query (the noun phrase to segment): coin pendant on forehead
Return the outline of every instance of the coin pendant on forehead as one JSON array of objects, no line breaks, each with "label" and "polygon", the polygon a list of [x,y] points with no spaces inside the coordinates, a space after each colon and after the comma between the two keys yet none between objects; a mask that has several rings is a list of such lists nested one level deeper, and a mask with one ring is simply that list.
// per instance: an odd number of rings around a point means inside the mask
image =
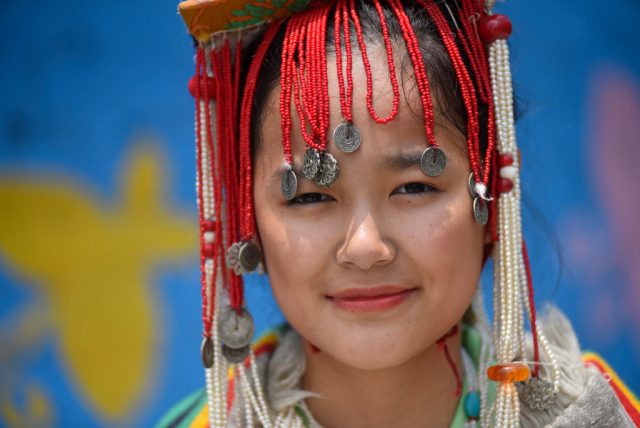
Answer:
[{"label": "coin pendant on forehead", "polygon": [[485,201],[479,197],[475,197],[473,201],[473,208],[474,216],[478,224],[483,226],[487,224],[489,216],[488,213],[488,209],[487,205]]},{"label": "coin pendant on forehead", "polygon": [[288,169],[284,171],[281,181],[281,191],[284,198],[289,201],[294,198],[297,192],[297,178],[295,173],[292,168],[288,168]]},{"label": "coin pendant on forehead", "polygon": [[343,122],[335,128],[333,135],[335,146],[341,151],[347,153],[351,153],[358,149],[361,143],[361,138],[359,130],[352,124],[347,122]]},{"label": "coin pendant on forehead", "polygon": [[314,181],[317,185],[325,187],[329,187],[338,179],[340,171],[336,160],[334,156],[328,153],[323,153],[321,156],[321,162],[319,172]]},{"label": "coin pendant on forehead", "polygon": [[253,272],[258,266],[260,262],[261,258],[261,252],[257,245],[252,242],[244,242],[241,246],[239,252],[239,263],[243,273]]},{"label": "coin pendant on forehead", "polygon": [[227,347],[237,349],[250,345],[253,338],[255,328],[253,320],[249,312],[243,309],[238,313],[235,309],[228,307],[220,315],[220,319],[218,323],[218,331],[220,335],[220,339]]},{"label": "coin pendant on forehead", "polygon": [[314,180],[318,174],[321,161],[320,154],[315,148],[309,147],[306,151],[304,156],[303,167],[303,173],[304,177],[310,180]]},{"label": "coin pendant on forehead", "polygon": [[213,365],[214,356],[214,352],[213,341],[209,338],[205,338],[202,343],[201,350],[201,355],[204,368],[211,368]]},{"label": "coin pendant on forehead", "polygon": [[472,171],[469,176],[468,183],[468,190],[471,197],[471,198],[475,198],[476,197],[475,188],[476,183],[475,181],[474,174]]},{"label": "coin pendant on forehead", "polygon": [[250,345],[240,348],[233,348],[223,345],[222,348],[222,352],[225,358],[228,362],[232,364],[236,364],[243,363],[250,354],[251,350],[251,346]]},{"label": "coin pendant on forehead", "polygon": [[427,148],[423,153],[421,159],[421,163],[420,163],[422,171],[428,176],[433,177],[439,176],[445,168],[446,164],[446,155],[440,148],[431,146]]},{"label": "coin pendant on forehead", "polygon": [[557,394],[552,383],[539,378],[532,378],[520,387],[520,394],[522,399],[530,409],[542,411],[547,410],[553,406],[557,399]]}]

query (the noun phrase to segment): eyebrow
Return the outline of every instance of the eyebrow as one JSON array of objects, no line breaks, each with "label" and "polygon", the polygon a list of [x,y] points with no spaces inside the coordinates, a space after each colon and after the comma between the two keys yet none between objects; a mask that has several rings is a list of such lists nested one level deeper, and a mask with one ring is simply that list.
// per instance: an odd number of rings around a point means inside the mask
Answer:
[{"label": "eyebrow", "polygon": [[[277,179],[275,178],[281,179],[283,174],[286,170],[287,168],[284,166],[280,166],[282,167],[277,168],[273,174],[272,175],[272,179]],[[303,174],[302,175],[302,170],[298,168],[294,165],[290,165],[297,177],[301,177]]]},{"label": "eyebrow", "polygon": [[[419,167],[424,150],[419,151],[408,152],[384,156],[376,162],[376,165],[379,170],[384,169],[388,170],[399,171],[416,167]],[[272,178],[281,178],[285,170],[285,167],[280,167],[273,173]],[[302,171],[292,164],[293,170],[298,177],[302,176]]]},{"label": "eyebrow", "polygon": [[423,150],[421,151],[407,152],[384,156],[377,162],[378,169],[384,169],[398,171],[420,166]]}]

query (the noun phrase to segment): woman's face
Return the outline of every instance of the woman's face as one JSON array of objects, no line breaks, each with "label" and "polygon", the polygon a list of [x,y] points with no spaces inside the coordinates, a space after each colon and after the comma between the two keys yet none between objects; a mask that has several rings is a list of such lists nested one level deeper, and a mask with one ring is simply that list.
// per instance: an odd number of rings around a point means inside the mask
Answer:
[{"label": "woman's face", "polygon": [[[338,180],[329,189],[320,187],[299,175],[297,198],[288,203],[281,194],[280,181],[283,165],[279,108],[279,88],[274,90],[267,101],[260,132],[261,148],[254,165],[254,196],[257,224],[267,270],[276,300],[290,324],[309,342],[339,362],[362,369],[381,369],[399,365],[427,350],[460,319],[471,301],[481,270],[484,232],[472,216],[472,201],[467,188],[469,172],[465,136],[450,126],[436,113],[436,140],[447,156],[447,165],[440,177],[430,178],[421,171],[419,164],[420,155],[427,146],[420,106],[417,90],[402,91],[397,119],[385,125],[374,123],[365,107],[366,83],[361,65],[354,61],[353,117],[362,137],[362,144],[355,153],[343,154],[329,142],[328,151],[336,157],[341,172]],[[384,48],[369,51],[376,87],[374,104],[380,116],[387,116],[392,103]],[[341,121],[336,72],[329,72],[331,115],[329,135]],[[292,149],[295,168],[300,171],[305,148],[294,114]],[[335,62],[329,61],[329,70],[335,70]]]}]

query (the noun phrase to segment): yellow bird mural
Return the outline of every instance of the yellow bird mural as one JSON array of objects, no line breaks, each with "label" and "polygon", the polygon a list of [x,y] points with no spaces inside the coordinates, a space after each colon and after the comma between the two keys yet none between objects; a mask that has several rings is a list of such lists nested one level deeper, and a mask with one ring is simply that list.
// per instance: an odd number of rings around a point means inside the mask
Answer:
[{"label": "yellow bird mural", "polygon": [[[19,328],[8,331],[8,320],[0,320],[0,336],[3,360],[19,356],[23,348],[35,347],[43,338],[53,336],[65,374],[88,410],[100,420],[123,424],[140,405],[153,377],[154,354],[158,349],[161,321],[158,298],[153,286],[153,276],[159,266],[187,260],[197,247],[197,231],[193,219],[178,213],[166,204],[166,174],[159,153],[149,141],[137,141],[120,174],[119,193],[106,203],[98,198],[97,193],[75,181],[59,177],[3,171],[0,176],[0,260],[18,286],[33,287],[38,298],[27,308],[18,308]],[[19,409],[8,397],[6,390],[0,393],[0,418],[9,426],[48,425],[55,412],[41,387],[21,384],[18,377],[12,386],[20,385],[27,397],[27,408]],[[9,387],[3,380],[2,390]]]}]

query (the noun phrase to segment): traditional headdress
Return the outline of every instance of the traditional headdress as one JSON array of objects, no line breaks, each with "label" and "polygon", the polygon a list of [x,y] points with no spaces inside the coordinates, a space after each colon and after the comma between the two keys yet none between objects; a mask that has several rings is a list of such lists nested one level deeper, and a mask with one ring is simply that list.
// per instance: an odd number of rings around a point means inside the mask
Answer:
[{"label": "traditional headdress", "polygon": [[[196,101],[197,186],[200,226],[203,336],[202,359],[206,373],[210,426],[223,427],[231,423],[228,408],[233,395],[242,397],[244,421],[258,420],[263,427],[277,426],[293,413],[275,415],[266,403],[251,345],[255,327],[245,306],[242,275],[260,268],[261,255],[258,249],[252,197],[251,120],[256,85],[265,55],[278,32],[284,32],[280,74],[280,105],[284,170],[281,181],[282,198],[294,199],[299,179],[307,179],[327,188],[339,179],[340,169],[334,157],[326,151],[330,141],[345,153],[356,151],[362,142],[351,112],[353,93],[352,70],[352,30],[365,68],[367,87],[366,105],[372,118],[381,125],[393,120],[398,113],[399,95],[391,42],[381,0],[372,0],[379,15],[394,103],[388,116],[380,117],[373,107],[372,74],[355,0],[310,1],[306,0],[186,0],[178,7],[197,43],[196,72],[188,87]],[[507,40],[511,32],[511,23],[505,15],[491,14],[492,2],[480,0],[457,0],[450,1],[416,0],[432,20],[450,58],[467,114],[467,144],[471,170],[469,186],[475,220],[491,229],[494,270],[494,303],[493,338],[496,362],[487,371],[488,379],[497,382],[497,397],[491,410],[482,417],[494,427],[519,427],[519,393],[530,407],[541,410],[553,405],[558,387],[558,372],[553,355],[537,325],[530,269],[521,227],[519,159],[515,136],[512,87]],[[438,176],[446,166],[446,154],[435,141],[431,89],[419,44],[401,0],[385,0],[401,27],[403,40],[414,71],[424,115],[425,148],[420,164],[425,175]],[[329,104],[326,42],[327,20],[333,20],[342,123],[331,132],[329,128]],[[297,114],[306,147],[302,171],[293,168],[291,149],[292,114]],[[260,38],[246,75],[242,78],[243,51],[249,40]],[[532,331],[534,355],[533,362],[525,360],[525,322],[527,317]],[[539,370],[539,348],[553,364],[550,379],[542,379]],[[485,151],[481,149],[481,130],[484,126],[487,143]],[[479,120],[480,104],[487,107],[486,119]],[[229,386],[228,375],[233,372],[233,386]]]}]

